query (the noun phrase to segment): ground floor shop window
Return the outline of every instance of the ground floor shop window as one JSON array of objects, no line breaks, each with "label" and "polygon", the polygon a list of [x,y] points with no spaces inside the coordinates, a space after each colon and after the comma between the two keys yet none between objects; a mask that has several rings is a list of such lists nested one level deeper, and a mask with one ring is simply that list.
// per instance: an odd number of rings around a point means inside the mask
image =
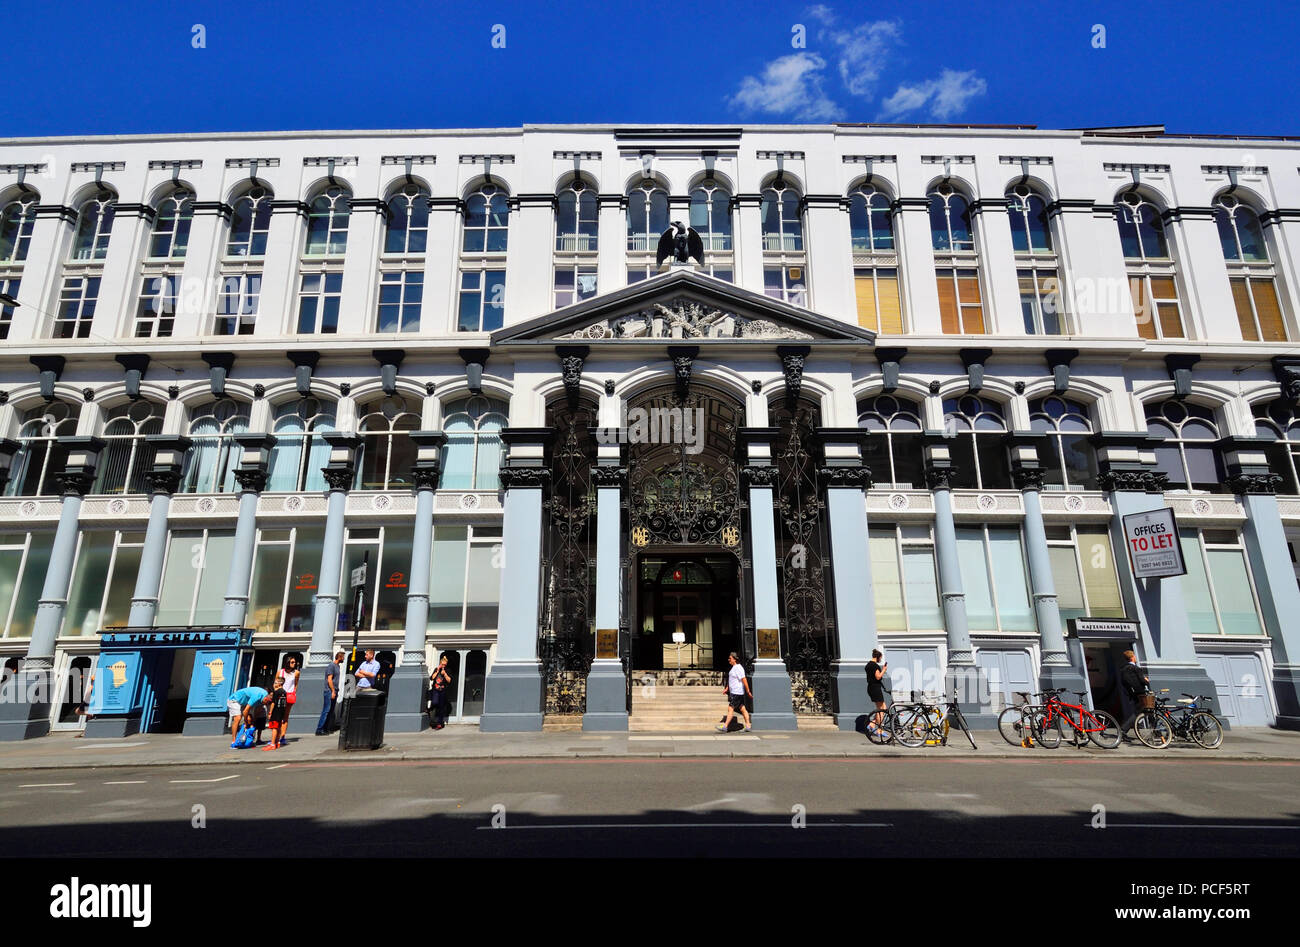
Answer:
[{"label": "ground floor shop window", "polygon": [[54,533],[0,533],[0,621],[4,622],[4,636],[12,638],[30,638],[39,599],[48,567]]},{"label": "ground floor shop window", "polygon": [[1188,573],[1181,579],[1191,633],[1197,634],[1264,635],[1255,598],[1253,582],[1240,536],[1235,530],[1183,530],[1179,533]]},{"label": "ground floor shop window", "polygon": [[487,631],[496,629],[502,564],[501,531],[500,526],[435,526],[431,563],[429,633],[443,633],[451,631]]},{"label": "ground floor shop window", "polygon": [[978,527],[957,529],[958,554],[970,629],[974,631],[1035,631],[1036,625],[1029,598],[1027,576],[1019,528]]},{"label": "ground floor shop window", "polygon": [[232,560],[234,543],[234,530],[178,530],[171,532],[155,621],[158,626],[220,625]]},{"label": "ground floor shop window", "polygon": [[127,626],[144,540],[144,532],[93,531],[82,533],[61,634],[67,636],[93,635],[106,628]]},{"label": "ground floor shop window", "polygon": [[487,664],[487,651],[483,649],[463,649],[447,648],[438,650],[434,658],[434,667],[444,656],[448,658],[447,672],[451,679],[445,693],[447,719],[478,718],[483,711]]},{"label": "ground floor shop window", "polygon": [[377,527],[349,527],[345,544],[339,604],[339,630],[352,629],[355,604],[353,591],[348,587],[350,574],[368,559],[366,598],[363,614],[363,630],[379,631],[404,628],[409,580],[413,532],[410,526],[389,526]]},{"label": "ground floor shop window", "polygon": [[939,602],[934,550],[930,527],[926,525],[872,526],[869,532],[870,563],[878,631],[938,631],[944,628]]},{"label": "ground floor shop window", "polygon": [[284,631],[297,633],[311,631],[324,539],[324,526],[301,526],[288,529],[261,529],[258,535],[246,622],[260,634]]},{"label": "ground floor shop window", "polygon": [[1050,525],[1046,527],[1052,573],[1062,624],[1072,618],[1087,617],[1124,617],[1125,613],[1117,578],[1109,532],[1105,526]]}]

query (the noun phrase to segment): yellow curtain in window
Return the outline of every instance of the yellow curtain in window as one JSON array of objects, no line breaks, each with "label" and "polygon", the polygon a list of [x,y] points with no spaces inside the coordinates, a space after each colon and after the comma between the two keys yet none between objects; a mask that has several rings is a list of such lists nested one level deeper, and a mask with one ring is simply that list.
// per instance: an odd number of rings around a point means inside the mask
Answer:
[{"label": "yellow curtain in window", "polygon": [[1161,334],[1165,338],[1183,338],[1184,336],[1174,279],[1170,277],[1151,277],[1152,296],[1156,302]]},{"label": "yellow curtain in window", "polygon": [[945,334],[960,334],[961,330],[960,320],[957,309],[956,287],[951,270],[938,270],[937,275],[937,282],[942,331]]},{"label": "yellow curtain in window", "polygon": [[1230,279],[1231,289],[1242,338],[1247,341],[1258,341],[1259,337],[1254,320],[1254,316],[1245,279]]},{"label": "yellow curtain in window", "polygon": [[1287,334],[1274,282],[1270,279],[1252,280],[1250,284],[1258,317],[1262,341],[1287,341]]},{"label": "yellow curtain in window", "polygon": [[855,289],[859,322],[861,327],[879,331],[878,316],[875,297],[875,281],[870,271],[859,271],[859,275],[855,276]]},{"label": "yellow curtain in window", "polygon": [[958,273],[958,289],[962,312],[963,332],[967,334],[983,334],[985,330],[982,309],[982,302],[978,274],[973,270],[963,270]]},{"label": "yellow curtain in window", "polygon": [[1124,610],[1113,561],[1113,552],[1108,531],[1100,528],[1078,528],[1077,535],[1084,582],[1090,615],[1094,617],[1123,617]]},{"label": "yellow curtain in window", "polygon": [[1156,339],[1155,319],[1154,306],[1145,296],[1144,285],[1144,279],[1140,277],[1130,277],[1129,282],[1132,301],[1137,320],[1137,326],[1140,337],[1150,340]]},{"label": "yellow curtain in window", "polygon": [[879,270],[877,274],[877,284],[879,296],[880,333],[885,334],[903,334],[903,329],[897,270]]}]

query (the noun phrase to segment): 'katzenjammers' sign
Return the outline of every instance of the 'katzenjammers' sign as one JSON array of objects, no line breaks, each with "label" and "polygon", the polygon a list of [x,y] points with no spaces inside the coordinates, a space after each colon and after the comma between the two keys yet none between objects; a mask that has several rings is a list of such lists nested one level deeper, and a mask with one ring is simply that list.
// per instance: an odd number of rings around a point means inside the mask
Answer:
[{"label": "'katzenjammers' sign", "polygon": [[1135,578],[1159,578],[1185,575],[1186,571],[1173,510],[1166,507],[1145,512],[1126,515],[1122,518],[1129,558]]}]

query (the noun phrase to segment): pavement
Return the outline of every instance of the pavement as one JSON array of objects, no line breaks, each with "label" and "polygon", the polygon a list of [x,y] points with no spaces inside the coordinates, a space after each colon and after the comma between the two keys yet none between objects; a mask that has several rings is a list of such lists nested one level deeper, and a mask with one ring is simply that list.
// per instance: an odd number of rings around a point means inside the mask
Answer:
[{"label": "pavement", "polygon": [[1077,749],[1064,743],[1054,750],[1012,747],[994,730],[974,732],[974,751],[961,732],[951,732],[948,745],[913,749],[874,745],[860,733],[823,730],[771,733],[585,733],[578,731],[530,733],[482,733],[476,724],[450,724],[442,730],[411,734],[388,734],[382,748],[372,751],[340,751],[337,736],[291,735],[285,746],[269,753],[263,749],[231,750],[229,738],[149,734],[120,739],[86,739],[69,732],[55,732],[41,739],[0,743],[0,771],[106,767],[339,762],[611,758],[902,758],[1055,760],[1059,762],[1073,759],[1203,761],[1300,761],[1300,733],[1266,728],[1236,728],[1226,732],[1221,747],[1210,751],[1179,741],[1160,751],[1134,743],[1108,751],[1091,746]]}]

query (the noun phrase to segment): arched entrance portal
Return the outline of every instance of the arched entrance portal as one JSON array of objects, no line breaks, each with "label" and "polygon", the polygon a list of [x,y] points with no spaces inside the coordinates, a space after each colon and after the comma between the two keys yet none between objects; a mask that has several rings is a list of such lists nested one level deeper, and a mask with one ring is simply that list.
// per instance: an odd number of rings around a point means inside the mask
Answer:
[{"label": "arched entrance portal", "polygon": [[648,392],[629,403],[627,432],[629,550],[624,573],[628,580],[623,600],[630,632],[631,670],[723,670],[730,650],[751,658],[744,615],[748,612],[745,578],[741,570],[743,524],[736,442],[743,419],[743,407],[724,393],[694,385],[684,396],[672,387]]}]

